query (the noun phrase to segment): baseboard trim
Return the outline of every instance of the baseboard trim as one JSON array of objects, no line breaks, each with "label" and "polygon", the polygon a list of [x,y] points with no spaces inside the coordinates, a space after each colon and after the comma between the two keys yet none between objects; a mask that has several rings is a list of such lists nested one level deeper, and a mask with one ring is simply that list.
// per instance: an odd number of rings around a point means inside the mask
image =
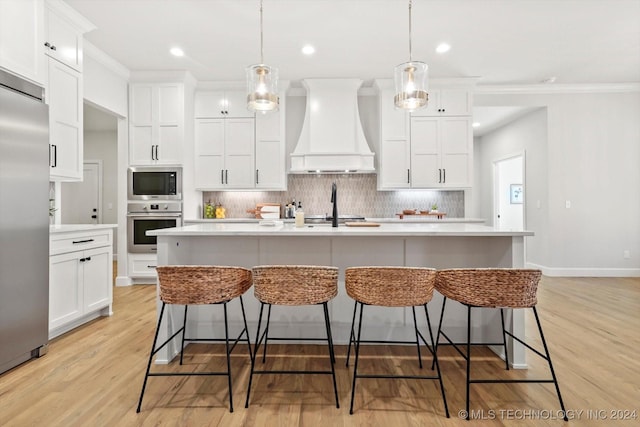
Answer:
[{"label": "baseboard trim", "polygon": [[116,286],[120,287],[121,286],[130,286],[133,284],[131,278],[128,276],[117,276],[116,279]]},{"label": "baseboard trim", "polygon": [[544,275],[552,277],[640,277],[640,268],[561,268],[549,267],[533,263],[526,263],[528,268],[533,268],[540,269]]}]

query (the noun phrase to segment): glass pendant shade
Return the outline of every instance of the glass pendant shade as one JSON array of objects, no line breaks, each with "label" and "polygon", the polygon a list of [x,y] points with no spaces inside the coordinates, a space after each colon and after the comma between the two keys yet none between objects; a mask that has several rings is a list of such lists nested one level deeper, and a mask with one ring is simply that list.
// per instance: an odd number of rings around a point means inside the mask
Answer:
[{"label": "glass pendant shade", "polygon": [[277,111],[279,107],[278,86],[278,70],[267,65],[263,64],[255,64],[246,68],[247,90],[247,109],[260,112]]},{"label": "glass pendant shade", "polygon": [[428,66],[424,62],[416,61],[410,61],[396,66],[394,72],[395,90],[394,103],[396,108],[412,111],[426,106],[428,101]]}]

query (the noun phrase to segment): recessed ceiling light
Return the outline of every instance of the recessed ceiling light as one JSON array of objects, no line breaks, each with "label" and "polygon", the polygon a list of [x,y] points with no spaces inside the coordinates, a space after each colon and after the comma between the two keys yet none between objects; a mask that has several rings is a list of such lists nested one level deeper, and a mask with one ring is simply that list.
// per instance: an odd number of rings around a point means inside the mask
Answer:
[{"label": "recessed ceiling light", "polygon": [[302,53],[306,55],[312,55],[314,52],[315,54],[315,48],[311,45],[305,45],[302,49]]},{"label": "recessed ceiling light", "polygon": [[473,122],[472,127],[476,128],[480,126],[480,123],[478,122]]},{"label": "recessed ceiling light", "polygon": [[451,48],[451,47],[449,44],[445,43],[440,43],[436,48],[436,52],[439,53],[444,53],[448,52]]},{"label": "recessed ceiling light", "polygon": [[170,53],[175,56],[177,57],[181,57],[184,56],[184,52],[181,48],[177,47],[174,47],[170,49]]}]

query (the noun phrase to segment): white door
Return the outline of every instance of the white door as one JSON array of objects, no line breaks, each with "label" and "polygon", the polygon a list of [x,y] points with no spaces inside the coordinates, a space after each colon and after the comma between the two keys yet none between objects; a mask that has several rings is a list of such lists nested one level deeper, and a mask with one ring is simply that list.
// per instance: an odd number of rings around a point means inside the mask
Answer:
[{"label": "white door", "polygon": [[86,162],[83,169],[84,177],[84,181],[62,183],[61,190],[62,212],[62,224],[96,224],[101,223],[100,203],[101,181],[101,168],[99,162]]},{"label": "white door", "polygon": [[497,227],[511,229],[524,229],[524,200],[525,196],[524,173],[524,155],[515,156],[494,162],[494,181],[495,185],[494,196],[494,223]]}]

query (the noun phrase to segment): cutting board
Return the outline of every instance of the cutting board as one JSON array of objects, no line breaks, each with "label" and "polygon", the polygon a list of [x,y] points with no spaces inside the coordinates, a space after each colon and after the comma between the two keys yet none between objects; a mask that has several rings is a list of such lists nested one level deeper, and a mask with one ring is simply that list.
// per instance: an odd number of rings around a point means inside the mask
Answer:
[{"label": "cutting board", "polygon": [[371,222],[345,222],[345,225],[349,227],[378,227],[382,224],[379,223]]},{"label": "cutting board", "polygon": [[272,220],[276,213],[278,219],[280,215],[280,203],[257,203],[255,209],[251,209],[247,210],[247,213],[253,213],[257,219],[263,219],[262,213],[271,213],[270,218]]}]

